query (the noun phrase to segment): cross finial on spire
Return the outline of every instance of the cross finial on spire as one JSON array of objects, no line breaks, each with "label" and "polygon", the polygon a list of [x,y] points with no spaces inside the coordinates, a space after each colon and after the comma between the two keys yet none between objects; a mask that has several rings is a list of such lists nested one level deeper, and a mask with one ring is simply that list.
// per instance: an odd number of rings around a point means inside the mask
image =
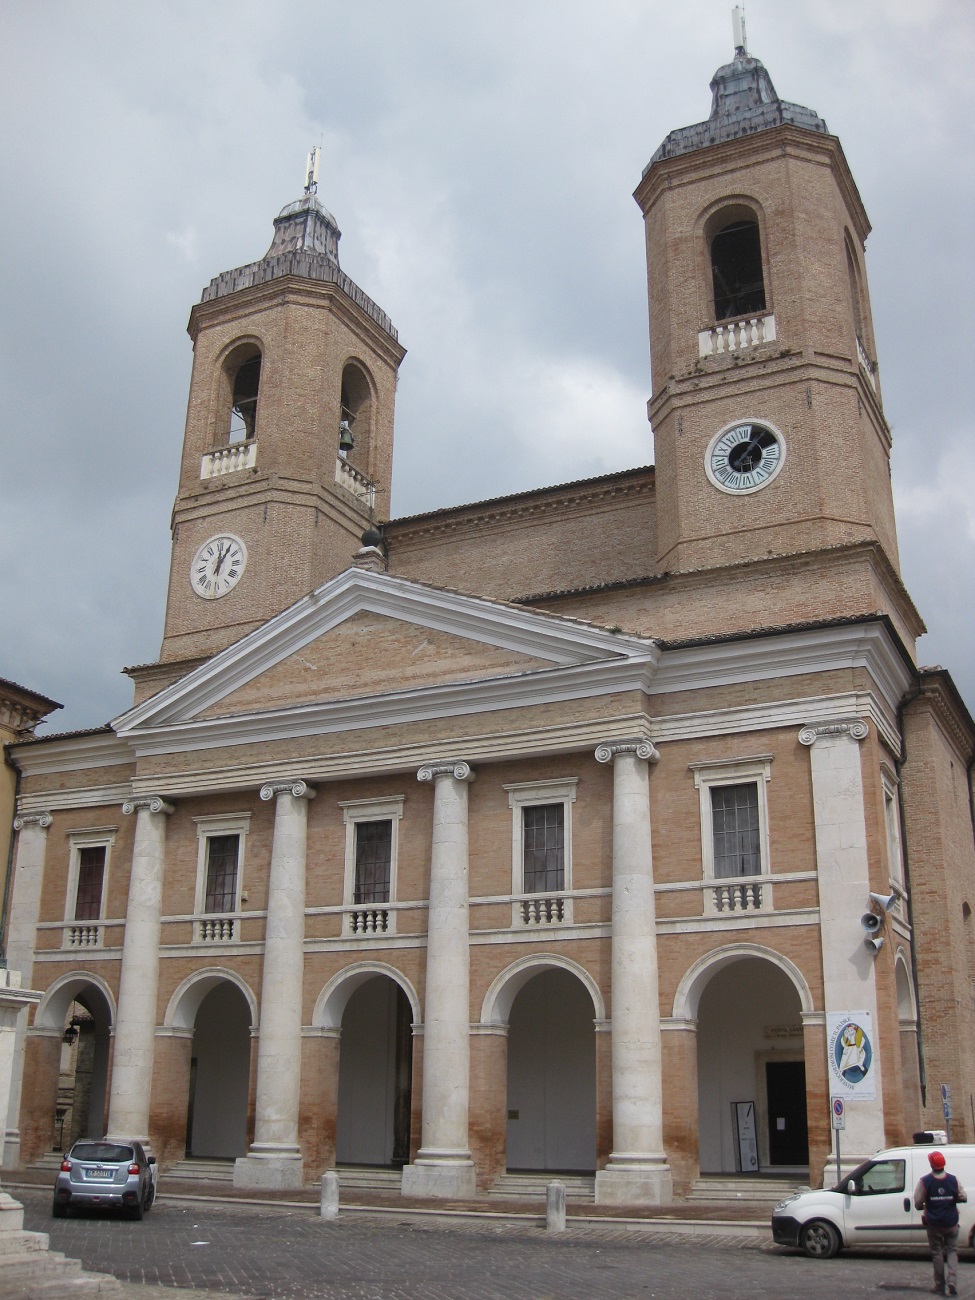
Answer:
[{"label": "cross finial on spire", "polygon": [[747,54],[744,5],[735,5],[732,13],[733,23],[733,36],[736,56]]},{"label": "cross finial on spire", "polygon": [[306,169],[306,179],[304,189],[305,194],[316,194],[319,171],[319,164],[321,149],[315,145],[307,156]]}]

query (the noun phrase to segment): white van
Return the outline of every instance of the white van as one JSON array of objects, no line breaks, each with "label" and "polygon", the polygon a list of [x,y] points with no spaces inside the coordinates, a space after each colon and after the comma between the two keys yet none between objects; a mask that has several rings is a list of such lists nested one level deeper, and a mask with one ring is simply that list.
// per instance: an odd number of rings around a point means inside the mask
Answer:
[{"label": "white van", "polygon": [[882,1151],[844,1176],[835,1188],[796,1194],[775,1207],[772,1217],[773,1240],[778,1244],[802,1248],[808,1256],[825,1259],[834,1256],[843,1246],[890,1244],[916,1244],[925,1247],[927,1240],[920,1212],[913,1207],[913,1191],[920,1177],[932,1171],[927,1157],[935,1148],[945,1155],[947,1172],[955,1175],[968,1194],[969,1201],[958,1206],[960,1218],[959,1246],[975,1247],[975,1144],[937,1144],[900,1147]]}]

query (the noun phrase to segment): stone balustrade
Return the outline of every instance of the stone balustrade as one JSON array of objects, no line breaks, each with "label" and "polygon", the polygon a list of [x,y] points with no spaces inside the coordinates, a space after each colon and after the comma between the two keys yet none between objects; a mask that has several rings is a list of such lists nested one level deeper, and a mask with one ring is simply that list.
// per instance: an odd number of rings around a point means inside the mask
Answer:
[{"label": "stone balustrade", "polygon": [[205,454],[201,462],[201,481],[254,467],[256,463],[257,441],[250,440],[225,446]]},{"label": "stone balustrade", "polygon": [[777,338],[775,315],[771,314],[717,324],[698,333],[699,357],[704,358],[747,351],[760,345],[774,342]]},{"label": "stone balustrade", "polygon": [[341,456],[336,458],[335,475],[335,482],[366,503],[372,508],[375,503],[375,485],[370,479],[358,470]]}]

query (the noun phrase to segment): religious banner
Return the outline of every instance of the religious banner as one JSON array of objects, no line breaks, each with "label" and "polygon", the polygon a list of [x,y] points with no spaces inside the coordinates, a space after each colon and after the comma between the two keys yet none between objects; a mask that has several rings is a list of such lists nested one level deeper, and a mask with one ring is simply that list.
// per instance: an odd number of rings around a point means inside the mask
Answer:
[{"label": "religious banner", "polygon": [[876,1072],[874,1066],[875,1047],[871,1013],[866,1011],[827,1013],[828,1057],[831,1095],[854,1100],[876,1100]]}]

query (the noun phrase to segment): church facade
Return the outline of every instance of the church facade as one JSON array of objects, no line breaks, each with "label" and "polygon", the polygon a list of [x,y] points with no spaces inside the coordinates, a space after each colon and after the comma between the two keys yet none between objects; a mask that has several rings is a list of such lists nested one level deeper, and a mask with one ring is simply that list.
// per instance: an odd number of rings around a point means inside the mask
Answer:
[{"label": "church facade", "polygon": [[506,1170],[589,1172],[602,1203],[661,1203],[705,1173],[806,1172],[815,1185],[833,1166],[830,1097],[846,1099],[845,1161],[943,1125],[940,1084],[955,1098],[951,1137],[973,1141],[975,845],[970,794],[975,728],[946,671],[916,665],[921,619],[900,578],[884,412],[864,262],[869,223],[839,142],[815,112],[779,99],[764,66],[741,48],[714,76],[709,121],[670,133],[635,190],[646,228],[656,465],[379,524],[374,511],[390,496],[396,374],[405,353],[389,319],[338,266],[338,227],[309,186],[279,217],[265,258],[214,278],[190,316],[193,361],[160,660],[133,669],[134,706],[104,729],[14,743],[7,752],[20,774],[7,960],[43,998],[23,1020],[4,1162],[31,1162],[50,1148],[66,1026],[85,1034],[87,1130],[148,1139],[161,1160],[232,1159],[239,1187],[298,1187],[338,1164],[400,1168],[404,1194],[462,1198],[489,1189]]}]

